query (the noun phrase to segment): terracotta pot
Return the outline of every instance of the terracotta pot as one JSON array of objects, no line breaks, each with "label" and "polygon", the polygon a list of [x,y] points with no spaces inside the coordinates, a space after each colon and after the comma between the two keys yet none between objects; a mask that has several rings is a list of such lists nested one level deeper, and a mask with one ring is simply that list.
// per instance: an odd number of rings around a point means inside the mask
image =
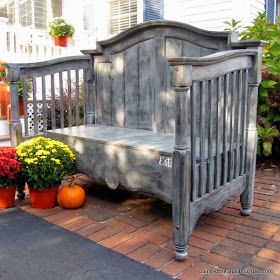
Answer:
[{"label": "terracotta pot", "polygon": [[15,203],[15,197],[16,187],[14,186],[9,186],[7,187],[0,187],[0,209],[3,209],[13,207]]},{"label": "terracotta pot", "polygon": [[37,190],[31,187],[29,187],[30,203],[31,207],[34,208],[48,209],[52,208],[56,205],[57,199],[57,197],[58,187],[54,187],[42,190]]},{"label": "terracotta pot", "polygon": [[6,83],[1,83],[0,81],[0,117],[2,118],[6,118],[7,116],[7,108],[10,103],[9,87],[8,86]]},{"label": "terracotta pot", "polygon": [[57,37],[59,36],[53,36],[55,46],[67,47],[68,43],[68,38],[67,36],[63,36]]},{"label": "terracotta pot", "polygon": [[24,116],[24,106],[23,101],[19,101],[19,114],[20,116]]}]

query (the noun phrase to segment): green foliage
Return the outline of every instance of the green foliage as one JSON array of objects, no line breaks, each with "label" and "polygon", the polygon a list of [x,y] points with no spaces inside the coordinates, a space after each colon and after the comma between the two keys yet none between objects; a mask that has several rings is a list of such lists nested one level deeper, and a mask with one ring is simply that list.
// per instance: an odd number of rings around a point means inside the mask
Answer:
[{"label": "green foliage", "polygon": [[56,18],[49,24],[48,29],[49,27],[49,34],[52,36],[56,36],[60,37],[62,36],[66,36],[70,38],[73,37],[75,30],[73,26],[67,23],[64,19],[60,18]]},{"label": "green foliage", "polygon": [[225,31],[237,31],[241,26],[238,24],[242,22],[234,19],[231,19],[231,21],[226,21],[222,22],[227,26],[225,29]]},{"label": "green foliage", "polygon": [[258,156],[271,156],[273,152],[274,157],[280,155],[279,139],[280,119],[280,28],[279,30],[280,22],[280,16],[277,20],[277,24],[269,23],[265,13],[259,13],[256,19],[252,23],[252,25],[247,27],[240,35],[242,40],[264,40],[266,43],[263,49],[262,82],[259,88],[258,111],[257,110],[258,116],[257,120],[258,122]]},{"label": "green foliage", "polygon": [[17,155],[21,165],[24,180],[31,186],[36,189],[40,190],[59,185],[63,177],[74,172],[74,166],[75,156],[68,146],[58,141],[53,140],[49,138],[37,137],[22,143],[17,148]]},{"label": "green foliage", "polygon": [[[26,81],[25,86],[26,84],[26,90],[27,98],[29,98],[29,96],[32,91],[32,78],[27,78]],[[18,90],[19,100],[22,101],[23,99],[23,83],[21,79],[18,83]]]}]

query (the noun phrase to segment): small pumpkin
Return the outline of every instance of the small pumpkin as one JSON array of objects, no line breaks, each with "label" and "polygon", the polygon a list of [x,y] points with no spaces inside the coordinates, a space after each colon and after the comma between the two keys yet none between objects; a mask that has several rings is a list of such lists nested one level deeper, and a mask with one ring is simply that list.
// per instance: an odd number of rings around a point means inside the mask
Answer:
[{"label": "small pumpkin", "polygon": [[75,177],[72,177],[69,185],[62,185],[58,192],[57,199],[58,203],[62,208],[71,209],[75,209],[81,207],[85,201],[85,193],[84,189],[80,186],[75,184]]}]

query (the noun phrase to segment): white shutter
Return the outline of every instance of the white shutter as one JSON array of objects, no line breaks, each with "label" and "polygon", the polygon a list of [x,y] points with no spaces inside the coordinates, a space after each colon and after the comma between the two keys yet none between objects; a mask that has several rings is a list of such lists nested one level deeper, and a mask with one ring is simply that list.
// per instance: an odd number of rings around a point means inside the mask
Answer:
[{"label": "white shutter", "polygon": [[110,34],[116,34],[136,24],[137,24],[137,0],[111,0],[110,3]]}]

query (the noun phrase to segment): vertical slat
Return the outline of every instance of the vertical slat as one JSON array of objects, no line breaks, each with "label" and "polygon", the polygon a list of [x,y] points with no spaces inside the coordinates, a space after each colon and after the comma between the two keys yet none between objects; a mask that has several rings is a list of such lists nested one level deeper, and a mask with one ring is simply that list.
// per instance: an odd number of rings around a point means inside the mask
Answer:
[{"label": "vertical slat", "polygon": [[[124,87],[124,56],[123,52],[118,53],[112,56],[111,81],[112,99],[112,125],[114,126],[118,126],[123,127],[124,125],[125,114],[124,109],[125,102]],[[99,91],[96,92],[100,93]],[[95,109],[98,110],[98,108]]]},{"label": "vertical slat", "polygon": [[63,86],[63,73],[61,72],[59,72],[59,85],[60,101],[60,128],[64,128],[64,103]]},{"label": "vertical slat", "polygon": [[79,69],[76,69],[75,72],[75,103],[76,115],[75,120],[76,118],[76,126],[79,126],[80,120],[80,94],[79,77]]},{"label": "vertical slat", "polygon": [[[99,74],[98,78],[99,88],[98,92],[100,100],[99,106],[100,106],[101,113],[100,120],[100,124],[105,125],[111,125],[112,123],[112,116],[111,103],[112,105],[111,96],[111,80],[110,76],[111,63],[99,63]],[[87,89],[86,107],[88,103],[88,99],[89,93]],[[86,108],[86,112],[88,111]]]},{"label": "vertical slat", "polygon": [[192,165],[191,163],[192,169],[192,201],[194,201],[198,196],[197,184],[196,165],[197,167],[196,160],[196,97],[198,90],[198,84],[194,83],[191,88],[191,157]]},{"label": "vertical slat", "polygon": [[28,122],[28,113],[27,96],[27,88],[26,81],[24,78],[22,81],[22,89],[23,87],[22,92],[23,103],[24,113],[24,135],[27,136],[29,135]]},{"label": "vertical slat", "polygon": [[72,96],[71,79],[71,72],[69,69],[67,72],[67,76],[68,92],[68,126],[71,127],[72,127]]},{"label": "vertical slat", "polygon": [[235,92],[236,86],[236,72],[233,72],[232,74],[231,93],[231,113],[230,132],[230,149],[229,147],[230,154],[230,158],[229,165],[230,163],[229,170],[230,172],[229,181],[231,181],[233,180],[234,170],[234,165],[235,163],[234,158],[235,160],[234,151],[234,145],[235,125],[235,119],[236,109],[235,111],[236,103],[236,90]]},{"label": "vertical slat", "polygon": [[238,88],[237,111],[236,118],[237,116],[236,133],[236,158],[235,169],[234,178],[237,178],[239,175],[241,162],[240,164],[240,154],[241,126],[241,109],[242,91],[242,87],[243,75],[242,70],[239,70],[238,73]]},{"label": "vertical slat", "polygon": [[138,128],[139,126],[139,81],[139,64],[138,66],[139,61],[138,56],[139,58],[139,47],[140,46],[136,45],[124,51],[124,56],[125,78],[124,76],[125,82],[125,127],[134,128]]},{"label": "vertical slat", "polygon": [[246,149],[246,145],[247,137],[246,139],[247,133],[246,134],[247,116],[247,112],[248,94],[248,76],[249,70],[247,69],[246,68],[245,73],[243,89],[243,116],[242,135],[242,141],[241,160],[241,166],[240,175],[243,175],[245,172],[245,161]]},{"label": "vertical slat", "polygon": [[36,95],[37,89],[36,81],[36,77],[33,77],[33,106],[34,122],[34,132],[36,136],[38,133],[38,120],[37,103],[37,99]]},{"label": "vertical slat", "polygon": [[213,105],[214,100],[213,96],[214,92],[214,80],[211,80],[210,83],[209,88],[210,86],[209,93],[209,100],[208,98],[210,108],[209,109],[209,115],[208,138],[208,171],[207,173],[208,190],[207,190],[210,194],[213,190],[214,184],[214,171],[213,166],[214,168],[213,155],[213,139],[214,135],[213,130],[213,119],[214,111],[213,113],[214,107],[214,103]]},{"label": "vertical slat", "polygon": [[225,77],[225,81],[224,100],[224,106],[223,115],[224,113],[223,120],[224,121],[223,128],[223,185],[225,186],[227,182],[228,176],[228,149],[227,144],[228,146],[228,133],[227,135],[228,129],[228,109],[229,103],[228,105],[229,86],[229,75],[228,73]]},{"label": "vertical slat", "polygon": [[[84,91],[84,95],[83,112],[84,120],[84,124],[86,124],[86,109],[88,97],[88,87],[86,86],[87,84],[87,73],[85,69],[83,69],[83,77]],[[99,102],[99,106],[98,106],[100,111],[98,112],[101,112],[101,107]],[[100,97],[102,93],[102,91],[98,91],[100,94],[99,98]],[[100,113],[99,116],[99,122],[101,118],[101,117]]]},{"label": "vertical slat", "polygon": [[46,87],[45,76],[43,76],[41,77],[42,85],[42,94],[43,110],[43,132],[46,133],[47,131],[47,111],[46,94]]},{"label": "vertical slat", "polygon": [[216,103],[217,101],[216,108],[217,106],[216,126],[216,160],[215,179],[215,188],[219,188],[220,187],[221,179],[221,132],[222,134],[221,127],[221,116],[222,118],[221,110],[222,108],[221,107],[222,101],[221,103],[222,95],[222,77],[218,77],[218,82],[217,99]]},{"label": "vertical slat", "polygon": [[51,118],[52,128],[53,130],[56,129],[56,120],[55,103],[55,89],[54,80],[54,76],[52,73],[51,78]]},{"label": "vertical slat", "polygon": [[153,73],[154,81],[153,79],[154,94],[155,92],[154,109],[152,110],[153,118],[153,131],[157,131],[164,132],[164,111],[165,97],[167,86],[167,81],[165,78],[168,66],[166,62],[165,55],[165,38],[161,37],[157,37],[153,39],[153,46],[154,50],[153,57]]},{"label": "vertical slat", "polygon": [[206,172],[205,153],[205,132],[206,112],[206,106],[205,102],[206,92],[206,82],[204,81],[200,83],[200,174],[199,195],[202,197],[206,192]]},{"label": "vertical slat", "polygon": [[139,121],[139,129],[145,129],[152,130],[152,125],[153,115],[152,111],[154,110],[154,96],[155,94],[153,85],[154,75],[152,67],[153,66],[153,62],[151,58],[153,57],[153,48],[152,41],[145,41],[139,44],[139,117],[138,115]]}]

